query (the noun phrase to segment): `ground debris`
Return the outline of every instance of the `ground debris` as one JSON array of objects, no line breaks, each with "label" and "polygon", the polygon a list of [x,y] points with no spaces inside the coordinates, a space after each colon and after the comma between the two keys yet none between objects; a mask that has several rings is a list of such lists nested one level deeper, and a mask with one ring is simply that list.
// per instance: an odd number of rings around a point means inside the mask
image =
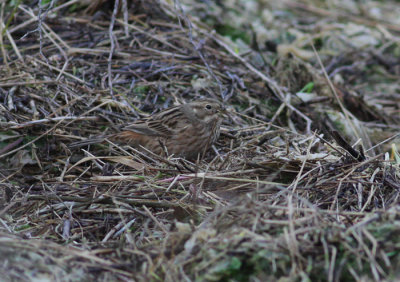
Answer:
[{"label": "ground debris", "polygon": [[[400,6],[392,1],[349,2],[341,8],[332,3],[306,4],[294,1],[190,1],[121,1],[110,1],[41,1],[42,10],[35,1],[11,2],[2,6],[0,25],[0,251],[0,280],[163,280],[167,281],[198,280],[239,280],[270,281],[284,278],[335,281],[372,279],[378,281],[398,277],[398,243],[400,174],[398,146],[400,136],[398,66],[399,57],[397,16]],[[114,133],[125,124],[172,106],[199,98],[219,99],[227,109],[228,115],[222,124],[221,137],[203,159],[195,161],[147,154],[130,147],[106,142],[75,148],[71,144]]]}]

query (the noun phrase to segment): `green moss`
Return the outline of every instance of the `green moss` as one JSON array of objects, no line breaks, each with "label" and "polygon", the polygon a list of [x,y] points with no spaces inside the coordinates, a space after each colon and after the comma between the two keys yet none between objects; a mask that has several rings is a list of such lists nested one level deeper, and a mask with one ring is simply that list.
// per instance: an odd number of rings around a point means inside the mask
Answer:
[{"label": "green moss", "polygon": [[133,91],[134,94],[142,95],[147,93],[149,91],[150,87],[148,86],[138,86],[134,88]]},{"label": "green moss", "polygon": [[217,25],[216,27],[216,31],[220,34],[224,36],[228,36],[229,37],[234,41],[238,39],[239,39],[243,40],[246,44],[250,44],[251,42],[251,36],[245,32],[239,29],[227,24],[223,25]]},{"label": "green moss", "polygon": [[230,257],[225,260],[221,261],[214,266],[209,273],[206,274],[204,278],[209,281],[248,281],[250,275],[253,271],[252,267],[247,267],[244,259],[241,260],[239,257],[233,256],[235,257]]}]

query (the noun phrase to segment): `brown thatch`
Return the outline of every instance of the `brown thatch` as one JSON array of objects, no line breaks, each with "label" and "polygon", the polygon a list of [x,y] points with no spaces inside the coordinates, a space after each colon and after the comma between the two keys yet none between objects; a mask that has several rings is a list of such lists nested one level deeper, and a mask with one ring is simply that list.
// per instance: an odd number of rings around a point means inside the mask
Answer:
[{"label": "brown thatch", "polygon": [[[254,2],[261,12],[271,11],[275,22],[254,20],[251,27],[241,21],[233,22],[232,15],[252,16],[257,10],[238,0],[238,4],[188,1],[103,1],[81,2],[73,0],[38,4],[34,1],[5,3],[1,6],[0,27],[0,254],[0,280],[54,280],[238,280],[267,281],[280,279],[329,280],[393,279],[398,276],[397,236],[399,223],[400,157],[397,149],[399,137],[399,90],[389,73],[399,74],[399,46],[399,27],[388,20],[373,20],[347,10],[327,10],[296,2],[272,3]],[[155,156],[109,142],[72,150],[68,145],[76,141],[115,132],[124,124],[173,105],[204,97],[220,99],[230,112],[222,125],[222,137],[203,159],[193,162],[178,158]],[[342,26],[342,42],[338,43],[339,34],[330,28],[338,18],[343,25],[357,24],[368,30],[386,30],[382,45],[361,49]],[[280,36],[263,42],[263,27],[268,26],[270,35],[295,28],[297,35],[318,32],[304,44]],[[372,78],[384,78],[393,86],[385,88]],[[292,23],[281,19],[285,14],[273,11],[291,11]],[[340,56],[332,53],[336,48],[344,48]],[[380,86],[384,94],[374,95]]]}]

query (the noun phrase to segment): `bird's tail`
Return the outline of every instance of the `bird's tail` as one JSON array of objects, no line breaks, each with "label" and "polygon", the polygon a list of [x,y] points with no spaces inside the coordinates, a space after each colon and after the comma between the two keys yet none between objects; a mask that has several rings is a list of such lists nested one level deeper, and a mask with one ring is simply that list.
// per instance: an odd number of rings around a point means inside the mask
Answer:
[{"label": "bird's tail", "polygon": [[89,145],[102,143],[105,139],[107,137],[103,136],[99,136],[91,138],[85,140],[79,141],[74,142],[69,144],[68,147],[71,149],[78,148]]}]

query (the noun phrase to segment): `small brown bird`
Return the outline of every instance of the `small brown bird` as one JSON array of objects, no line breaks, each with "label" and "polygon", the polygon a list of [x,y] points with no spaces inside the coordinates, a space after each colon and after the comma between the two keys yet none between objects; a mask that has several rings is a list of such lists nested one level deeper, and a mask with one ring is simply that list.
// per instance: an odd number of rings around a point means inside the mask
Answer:
[{"label": "small brown bird", "polygon": [[[209,148],[219,137],[222,118],[221,116],[224,111],[223,107],[218,101],[210,99],[204,99],[169,108],[161,112],[155,114],[147,118],[142,119],[123,127],[122,131],[107,137],[112,141],[121,144],[127,144],[139,149],[144,148],[158,155],[167,154],[192,159],[206,152]],[[105,137],[82,141],[70,144],[71,148],[100,142],[104,141]]]}]

